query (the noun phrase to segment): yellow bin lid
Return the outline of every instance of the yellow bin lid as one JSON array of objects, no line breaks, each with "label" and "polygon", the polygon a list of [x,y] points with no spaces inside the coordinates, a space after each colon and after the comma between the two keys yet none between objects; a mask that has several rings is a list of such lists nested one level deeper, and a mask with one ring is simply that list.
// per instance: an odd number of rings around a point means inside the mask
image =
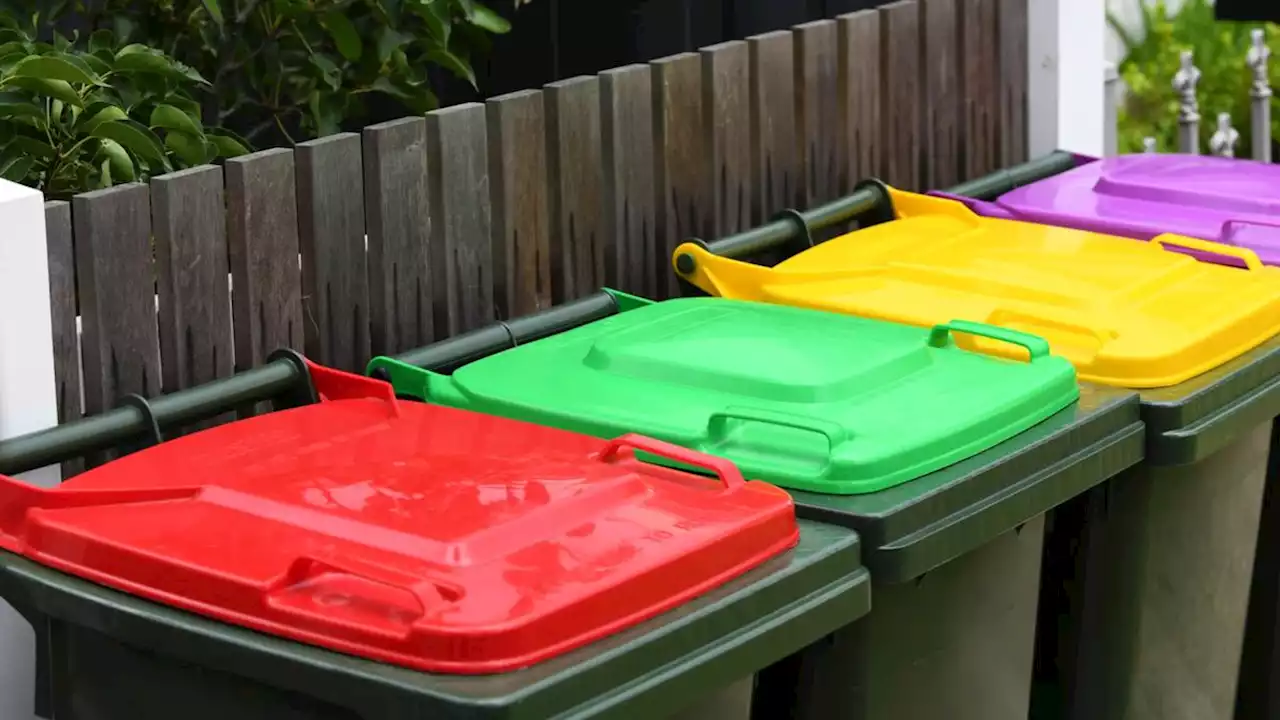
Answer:
[{"label": "yellow bin lid", "polygon": [[[1263,265],[1251,250],[1175,235],[1162,235],[1148,242],[1076,230],[977,216],[960,202],[889,189],[898,219],[834,238],[770,268],[716,256],[693,242],[680,245],[673,259],[681,276],[711,295],[819,309],[927,327],[957,319],[994,324],[1042,336],[1076,366],[1080,380],[1133,388],[1154,388],[1180,383],[1245,353],[1280,331],[1280,268]],[[1026,351],[991,339],[968,336],[956,342],[973,349],[1012,358]],[[1204,262],[1163,246],[1202,250],[1242,260],[1246,269]]]}]

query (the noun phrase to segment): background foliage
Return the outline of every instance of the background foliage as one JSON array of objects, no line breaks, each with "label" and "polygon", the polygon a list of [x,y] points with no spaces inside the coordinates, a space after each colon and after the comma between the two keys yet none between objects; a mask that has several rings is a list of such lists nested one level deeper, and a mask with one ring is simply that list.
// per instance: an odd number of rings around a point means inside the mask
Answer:
[{"label": "background foliage", "polygon": [[0,177],[41,189],[49,197],[62,198],[84,190],[101,188],[246,152],[245,143],[230,132],[207,130],[200,121],[200,107],[193,94],[207,84],[198,72],[157,51],[138,44],[121,44],[109,30],[98,31],[84,44],[54,33],[50,43],[36,41],[33,36],[42,18],[33,14],[28,25],[12,15],[0,15]]},{"label": "background foliage", "polygon": [[108,30],[123,41],[147,44],[193,68],[209,81],[198,90],[206,123],[237,130],[256,145],[292,142],[336,132],[344,122],[359,124],[366,114],[370,95],[388,97],[408,112],[421,113],[436,107],[427,69],[439,67],[475,85],[472,59],[488,50],[491,34],[508,32],[508,21],[475,0],[43,0],[48,15],[57,23],[77,22],[86,35]]},{"label": "background foliage", "polygon": [[[1252,28],[1264,27],[1272,54],[1270,72],[1272,86],[1280,90],[1280,28],[1273,24],[1253,24],[1216,22],[1211,0],[1186,0],[1176,13],[1170,13],[1165,0],[1150,0],[1144,4],[1141,31],[1129,34],[1112,16],[1109,22],[1121,37],[1127,53],[1119,67],[1121,77],[1129,91],[1120,110],[1118,140],[1120,152],[1141,152],[1143,137],[1155,137],[1161,152],[1176,152],[1178,102],[1172,87],[1173,78],[1179,67],[1180,51],[1193,50],[1196,65],[1202,73],[1198,87],[1201,121],[1201,149],[1207,148],[1220,112],[1229,112],[1234,127],[1240,131],[1240,143],[1236,149],[1236,157],[1248,157],[1250,153],[1250,88],[1253,76],[1245,62]],[[1273,112],[1272,138],[1280,138],[1280,113]]]}]

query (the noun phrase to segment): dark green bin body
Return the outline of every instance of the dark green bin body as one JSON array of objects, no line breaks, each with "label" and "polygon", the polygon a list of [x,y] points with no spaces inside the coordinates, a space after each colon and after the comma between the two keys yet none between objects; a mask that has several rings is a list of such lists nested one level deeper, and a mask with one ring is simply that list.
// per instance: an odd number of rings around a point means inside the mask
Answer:
[{"label": "dark green bin body", "polygon": [[[426,674],[345,655],[240,628],[150,602],[45,567],[10,553],[0,552],[0,593],[33,622],[48,629],[49,651],[42,659],[52,686],[52,715],[59,720],[392,720],[448,719],[541,720],[552,718],[663,718],[714,698],[719,691],[864,615],[870,607],[870,583],[855,532],[802,520],[800,545],[710,593],[610,638],[521,671],[489,676],[450,676]],[[704,703],[693,714],[717,713]]]},{"label": "dark green bin body", "polygon": [[874,584],[875,606],[868,616],[838,632],[833,642],[812,646],[770,669],[757,684],[756,718],[787,717],[874,720],[1026,720],[1028,713],[1046,513],[1141,461],[1144,431],[1135,393],[1085,385],[1078,403],[1007,442],[929,476],[871,495],[835,497],[793,492],[800,516],[858,529]]},{"label": "dark green bin body", "polygon": [[1274,549],[1257,541],[1277,525],[1274,519],[1263,521],[1264,489],[1271,487],[1272,421],[1280,411],[1280,337],[1231,362],[1177,386],[1141,392],[1142,416],[1147,429],[1145,461],[1062,510],[1049,537],[1045,620],[1057,616],[1060,622],[1042,628],[1041,673],[1045,691],[1036,717],[1082,720],[1191,720],[1232,716],[1238,692],[1247,717],[1275,717],[1259,714],[1258,685],[1265,683],[1269,666],[1252,659],[1267,651],[1259,627],[1274,621],[1274,593],[1268,611],[1263,584],[1276,577]]}]

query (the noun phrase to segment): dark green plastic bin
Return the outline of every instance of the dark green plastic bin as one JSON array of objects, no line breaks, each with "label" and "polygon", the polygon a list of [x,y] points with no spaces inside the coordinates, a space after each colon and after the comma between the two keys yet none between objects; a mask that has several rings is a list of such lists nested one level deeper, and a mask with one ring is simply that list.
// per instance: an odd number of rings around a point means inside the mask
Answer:
[{"label": "dark green plastic bin", "polygon": [[[1056,640],[1055,668],[1045,672],[1062,686],[1052,714],[1078,720],[1190,720],[1231,716],[1240,687],[1264,682],[1269,665],[1241,663],[1241,650],[1253,640],[1245,637],[1247,613],[1266,611],[1249,609],[1256,550],[1260,557],[1274,557],[1274,548],[1257,547],[1269,461],[1274,463],[1272,421],[1280,411],[1280,338],[1273,338],[1261,347],[1180,385],[1141,392],[1142,416],[1147,428],[1145,461],[1064,509],[1049,540],[1051,551],[1063,564],[1054,570],[1074,591],[1048,610],[1066,619]],[[1259,566],[1261,577],[1275,577],[1275,569]],[[1253,717],[1258,708],[1244,708],[1246,717]]]},{"label": "dark green plastic bin", "polygon": [[[985,720],[1023,720],[1027,717],[1045,513],[1142,460],[1143,436],[1136,393],[1084,386],[1077,401],[1018,434],[918,478],[876,492],[839,495],[793,491],[800,516],[857,530],[865,545],[866,564],[874,579],[875,607],[868,616],[770,667],[757,678],[753,718],[793,717],[904,720],[946,718]],[[502,364],[466,377],[498,377],[524,353],[546,354],[581,345],[582,332],[607,343],[609,327],[625,334],[629,325],[613,315],[639,313],[634,299],[605,292],[549,312],[504,323],[390,359],[374,359],[370,373],[391,381],[401,396],[433,398],[432,389],[453,384],[419,369],[443,373],[479,366],[496,353],[512,353]],[[588,423],[530,401],[531,394],[498,402],[486,390],[468,394],[452,386],[439,394],[442,402],[493,412],[604,435],[635,419],[607,412]],[[670,414],[647,418],[628,429],[674,442],[691,441],[673,415],[691,412],[673,407]],[[600,389],[547,375],[528,378],[538,392],[559,388],[572,395],[576,413]],[[612,362],[610,352],[585,353],[583,362],[603,373],[614,367],[654,378],[649,369]],[[831,333],[813,335],[810,347],[794,347],[798,356],[841,357],[819,339],[841,334],[833,324]],[[774,380],[773,390],[794,397],[823,395],[799,380],[789,386],[773,373],[761,373]],[[748,473],[769,481],[767,460],[726,453]],[[746,326],[734,357],[747,364],[754,356],[746,338],[766,331],[761,323]],[[848,331],[866,320],[819,313]],[[696,370],[700,351],[691,343],[681,365]],[[883,368],[876,381],[891,389],[897,377]],[[814,312],[763,305],[771,312],[808,313]],[[865,365],[865,358],[850,349],[849,363]],[[684,329],[674,324],[666,326],[674,337]],[[732,300],[704,299],[728,308]],[[933,421],[921,407],[921,425]],[[812,378],[827,377],[815,364]],[[814,428],[815,417],[796,423]],[[714,443],[699,449],[716,453]]]},{"label": "dark green plastic bin", "polygon": [[803,521],[799,546],[686,605],[604,640],[521,671],[490,676],[431,676],[242,629],[137,598],[50,569],[10,553],[0,552],[0,590],[32,623],[47,627],[50,640],[48,675],[52,684],[52,717],[63,720],[401,720],[461,718],[519,720],[590,718],[736,717],[738,708],[721,704],[719,691],[868,612],[870,581],[859,563],[858,537],[849,530]]},{"label": "dark green plastic bin", "polygon": [[[41,638],[39,695],[45,714],[60,720],[357,720],[611,718],[745,718],[753,674],[867,614],[870,606],[870,579],[861,562],[859,536],[847,529],[801,519],[797,545],[679,606],[610,636],[519,670],[487,675],[455,675],[420,672],[225,623],[68,574],[9,551],[0,551],[0,595],[29,620]],[[319,395],[304,360],[287,353],[261,368],[149,401],[135,399],[115,411],[0,443],[0,472],[11,473],[132,442],[162,442],[161,433],[270,398],[279,409],[315,402]],[[293,437],[268,433],[265,445]],[[348,389],[325,390],[340,400]],[[347,426],[345,441],[360,441]]]}]

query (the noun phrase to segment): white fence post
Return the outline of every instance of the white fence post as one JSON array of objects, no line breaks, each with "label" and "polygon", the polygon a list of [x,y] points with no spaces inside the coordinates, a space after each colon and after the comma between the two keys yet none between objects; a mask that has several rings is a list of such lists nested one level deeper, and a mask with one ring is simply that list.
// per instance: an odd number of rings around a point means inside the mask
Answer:
[{"label": "white fence post", "polygon": [[1026,0],[1028,4],[1028,78],[1029,148],[1032,158],[1059,149],[1100,157],[1105,151],[1104,114],[1105,0]]},{"label": "white fence post", "polygon": [[1116,65],[1112,63],[1106,63],[1104,70],[1104,152],[1106,156],[1116,156],[1118,152],[1118,125],[1119,95],[1119,75]]},{"label": "white fence post", "polygon": [[[43,195],[38,191],[0,179],[0,359],[0,440],[49,427],[57,423],[57,402],[55,382],[46,233]],[[0,601],[0,719],[21,720],[34,717],[34,635],[28,623],[4,603]],[[58,466],[28,472],[20,478],[41,485],[54,485],[61,479]]]}]

